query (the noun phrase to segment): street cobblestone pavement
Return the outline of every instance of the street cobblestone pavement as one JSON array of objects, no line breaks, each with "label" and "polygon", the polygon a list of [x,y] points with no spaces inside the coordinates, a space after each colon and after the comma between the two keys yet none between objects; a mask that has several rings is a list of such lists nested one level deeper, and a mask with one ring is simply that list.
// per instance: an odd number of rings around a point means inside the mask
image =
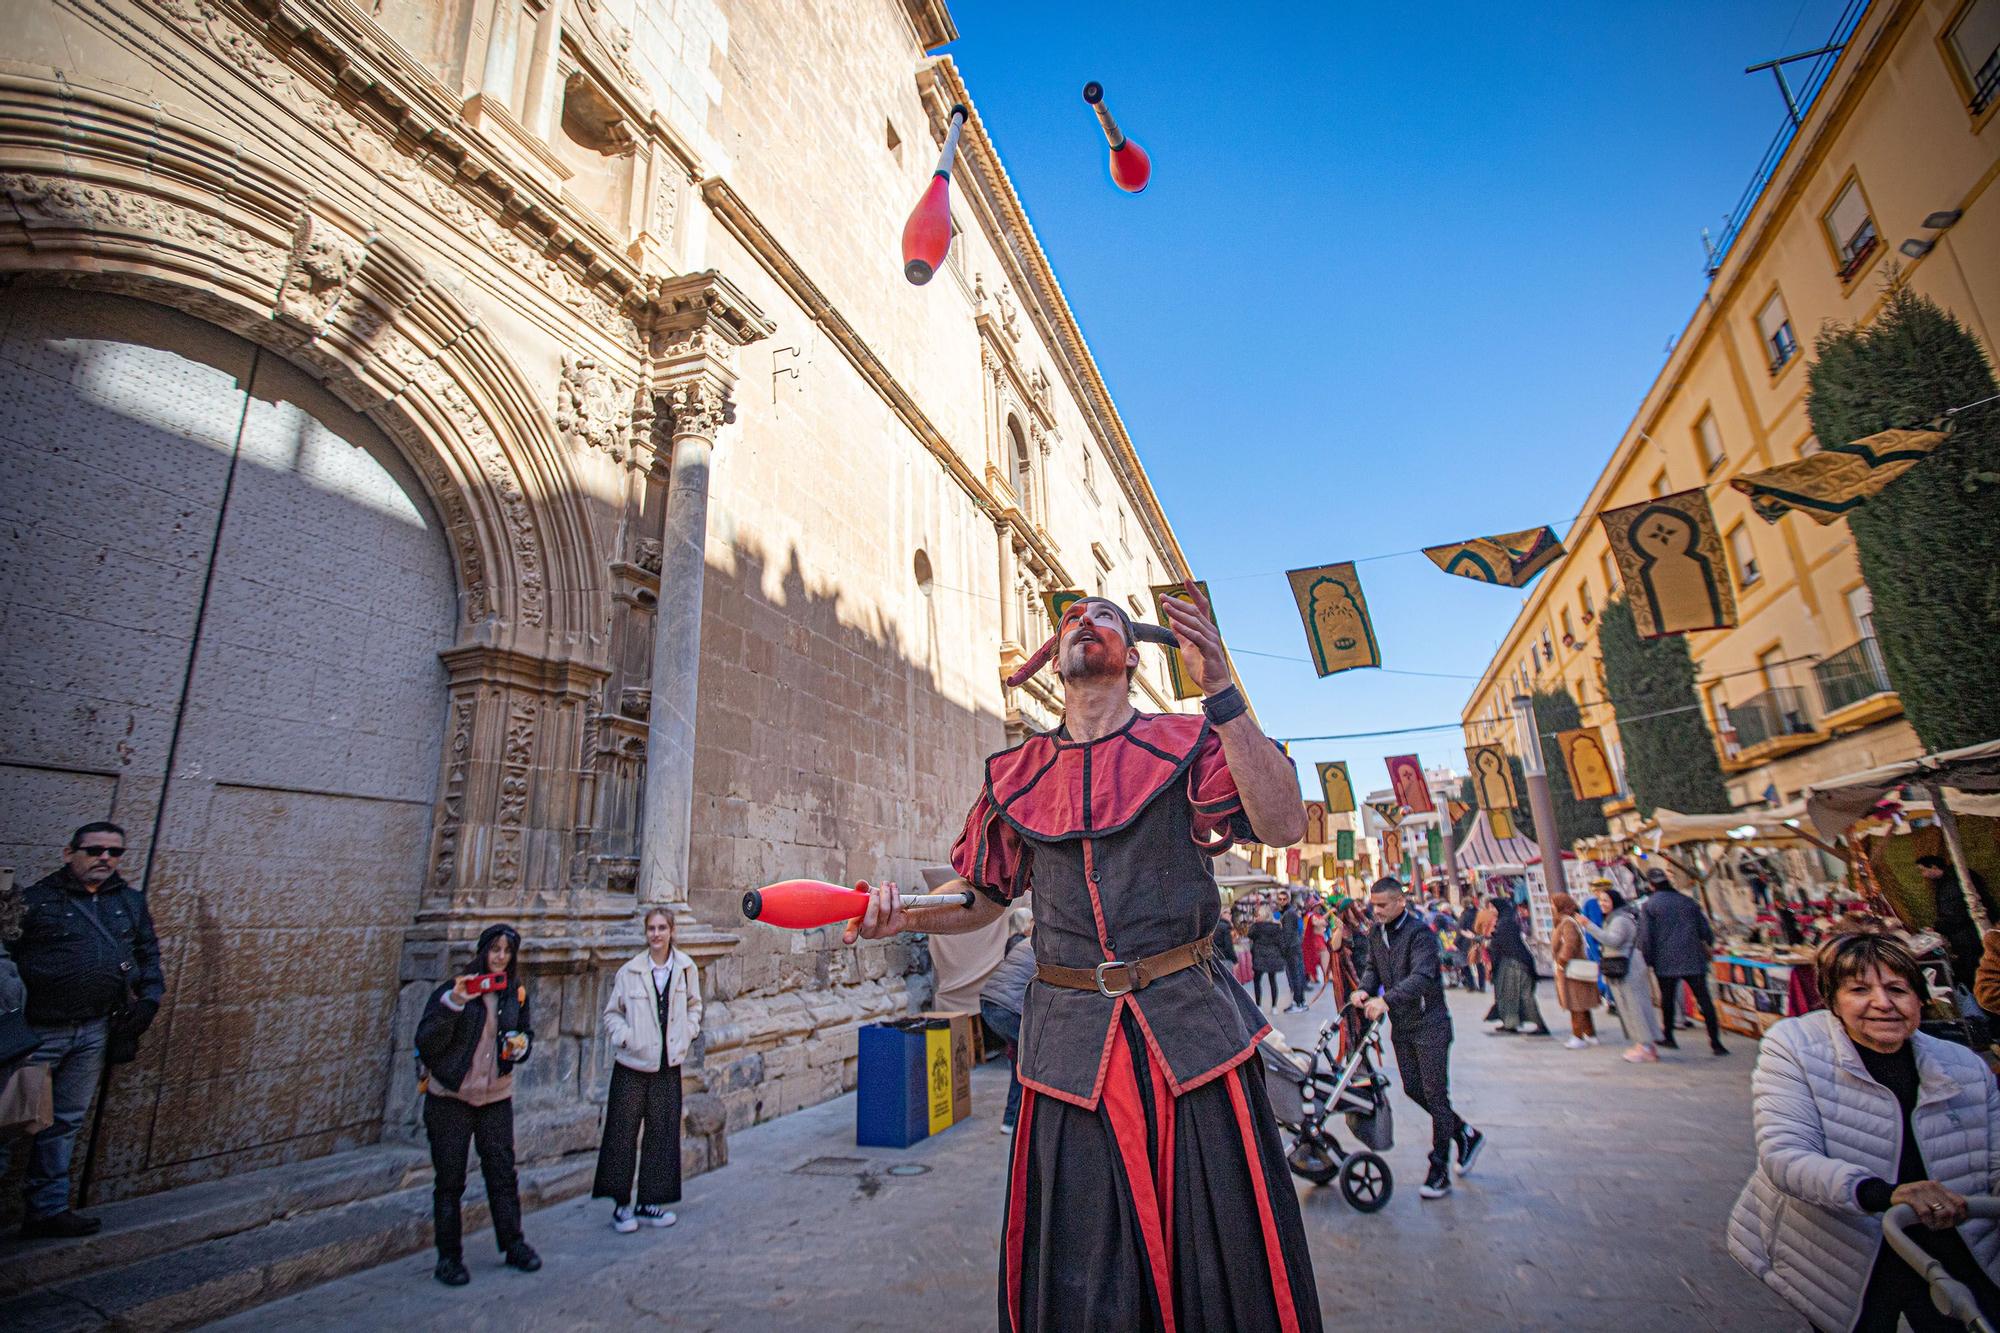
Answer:
[{"label": "street cobblestone pavement", "polygon": [[[1485,997],[1452,992],[1454,1101],[1490,1138],[1476,1171],[1442,1201],[1418,1199],[1429,1121],[1397,1092],[1394,1198],[1369,1217],[1350,1210],[1335,1188],[1298,1184],[1328,1328],[1482,1333],[1531,1329],[1785,1333],[1806,1326],[1726,1255],[1725,1216],[1752,1163],[1748,1083],[1756,1045],[1739,1038],[1730,1057],[1712,1058],[1698,1039],[1656,1067],[1622,1063],[1617,1042],[1573,1053],[1553,1039],[1484,1036]],[[1008,1137],[997,1128],[1005,1071],[996,1061],[975,1073],[975,1117],[906,1151],[855,1148],[851,1094],[731,1137],[732,1164],[690,1181],[676,1228],[613,1234],[605,1201],[573,1200],[529,1215],[525,1229],[547,1262],[538,1275],[503,1269],[485,1231],[466,1239],[473,1285],[451,1291],[430,1280],[431,1255],[415,1255],[243,1313],[219,1327],[472,1332],[485,1329],[968,1330],[994,1327],[998,1228]],[[1277,1016],[1294,1044],[1304,1044],[1334,1009],[1329,995],[1307,1014]],[[1558,1014],[1544,984],[1543,1009]]]}]

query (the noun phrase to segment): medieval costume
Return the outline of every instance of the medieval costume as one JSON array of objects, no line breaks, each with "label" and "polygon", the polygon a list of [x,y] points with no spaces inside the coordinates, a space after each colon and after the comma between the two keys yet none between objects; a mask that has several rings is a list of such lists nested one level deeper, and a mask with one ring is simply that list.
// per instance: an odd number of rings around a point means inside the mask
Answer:
[{"label": "medieval costume", "polygon": [[1167,1330],[1315,1330],[1321,1327],[1315,1282],[1298,1205],[1256,1054],[1267,1023],[1211,949],[1220,900],[1210,860],[1238,839],[1255,839],[1215,730],[1204,716],[1135,714],[1121,729],[1089,742],[1072,742],[1064,729],[1036,736],[987,760],[985,786],[952,853],[953,868],[978,891],[1003,904],[1033,888],[1038,974],[1026,997],[1017,1066],[1023,1090],[1004,1212],[998,1326],[1007,1333],[1088,1328]]}]

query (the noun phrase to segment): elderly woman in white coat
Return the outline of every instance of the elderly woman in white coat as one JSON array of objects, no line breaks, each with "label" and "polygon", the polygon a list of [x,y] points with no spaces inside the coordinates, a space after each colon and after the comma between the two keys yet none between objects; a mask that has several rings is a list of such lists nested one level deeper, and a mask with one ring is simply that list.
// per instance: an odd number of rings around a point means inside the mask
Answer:
[{"label": "elderly woman in white coat", "polygon": [[1658,1062],[1660,1058],[1655,1044],[1662,1035],[1653,999],[1651,975],[1644,957],[1644,920],[1636,905],[1627,904],[1606,878],[1593,881],[1596,899],[1605,916],[1601,927],[1580,914],[1572,919],[1600,945],[1600,973],[1608,983],[1624,1035],[1631,1044],[1621,1057],[1630,1063]]},{"label": "elderly woman in white coat", "polygon": [[[612,1228],[621,1233],[635,1232],[640,1224],[666,1228],[678,1220],[670,1207],[681,1198],[681,1066],[700,1027],[703,1008],[696,964],[674,946],[674,916],[666,908],[653,908],[644,919],[647,947],[615,973],[602,1021],[615,1058],[592,1197],[610,1198],[614,1204]],[[637,1172],[636,1206],[632,1195]]]},{"label": "elderly woman in white coat", "polygon": [[1876,933],[1840,936],[1823,946],[1816,961],[1820,988],[1831,1008],[1782,1021],[1765,1033],[1753,1081],[1757,1166],[1729,1218],[1731,1254],[1822,1331],[1893,1331],[1900,1316],[1918,1333],[1961,1327],[1935,1311],[1923,1278],[1884,1243],[1881,1214],[1895,1204],[1910,1204],[1920,1225],[1910,1233],[1951,1275],[1969,1286],[1990,1319],[2000,1313],[2000,1235],[1991,1221],[1968,1218],[1965,1196],[2000,1189],[2000,1090],[1982,1060],[1970,1050],[1916,1031],[1926,986],[1913,954],[1893,935]]}]

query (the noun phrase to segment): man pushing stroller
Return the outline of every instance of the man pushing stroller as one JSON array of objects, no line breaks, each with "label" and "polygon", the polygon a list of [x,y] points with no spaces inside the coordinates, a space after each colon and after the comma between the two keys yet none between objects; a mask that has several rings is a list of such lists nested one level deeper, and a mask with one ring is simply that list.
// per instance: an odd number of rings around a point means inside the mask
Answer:
[{"label": "man pushing stroller", "polygon": [[1458,1173],[1469,1173],[1483,1145],[1484,1135],[1460,1119],[1450,1103],[1448,1057],[1453,1031],[1442,982],[1440,951],[1434,933],[1408,908],[1403,886],[1395,877],[1384,877],[1371,885],[1370,895],[1375,921],[1368,934],[1369,946],[1359,985],[1350,998],[1371,1021],[1387,1013],[1391,1023],[1391,1037],[1404,1093],[1432,1119],[1432,1146],[1427,1177],[1418,1194],[1425,1199],[1443,1198],[1451,1189],[1451,1155],[1456,1149]]}]

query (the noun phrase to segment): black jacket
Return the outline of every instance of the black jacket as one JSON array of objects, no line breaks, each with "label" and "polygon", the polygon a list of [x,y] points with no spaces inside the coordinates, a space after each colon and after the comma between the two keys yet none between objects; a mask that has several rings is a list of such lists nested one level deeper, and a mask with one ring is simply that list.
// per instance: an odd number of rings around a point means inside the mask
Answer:
[{"label": "black jacket", "polygon": [[[470,1069],[486,1018],[483,997],[476,997],[456,1012],[444,1002],[454,983],[449,980],[432,991],[414,1036],[417,1052],[430,1078],[449,1090],[456,1091]],[[494,993],[497,1073],[504,1076],[532,1055],[531,1013],[525,986],[518,979],[518,961],[509,974],[510,986]],[[519,1059],[511,1060],[506,1057],[506,1034],[516,1031],[526,1036],[530,1043]],[[483,959],[492,936],[508,927],[490,927],[481,936],[475,950],[474,959]]]},{"label": "black jacket", "polygon": [[1656,974],[1662,976],[1698,976],[1707,972],[1710,950],[1714,940],[1712,927],[1696,902],[1675,888],[1661,888],[1642,900],[1647,932],[1646,961]]},{"label": "black jacket", "polygon": [[1370,996],[1380,991],[1388,1002],[1390,1020],[1399,1034],[1406,1035],[1432,1025],[1449,1023],[1437,938],[1414,910],[1407,908],[1391,926],[1374,925],[1368,934],[1369,948],[1360,975],[1360,988]]},{"label": "black jacket", "polygon": [[1280,918],[1280,924],[1283,929],[1284,953],[1287,959],[1295,961],[1303,957],[1303,942],[1304,918],[1296,907],[1287,907]]},{"label": "black jacket", "polygon": [[93,894],[66,867],[25,888],[23,934],[9,948],[27,990],[27,1021],[42,1025],[83,1022],[108,1017],[129,1003],[149,1021],[164,994],[164,978],[156,934],[144,896],[115,873]]},{"label": "black jacket", "polygon": [[1282,972],[1285,968],[1285,950],[1284,928],[1280,922],[1273,920],[1253,921],[1248,930],[1254,971],[1259,973]]},{"label": "black jacket", "polygon": [[1212,934],[1216,956],[1233,967],[1238,958],[1229,919],[1226,915],[1219,918]]}]

